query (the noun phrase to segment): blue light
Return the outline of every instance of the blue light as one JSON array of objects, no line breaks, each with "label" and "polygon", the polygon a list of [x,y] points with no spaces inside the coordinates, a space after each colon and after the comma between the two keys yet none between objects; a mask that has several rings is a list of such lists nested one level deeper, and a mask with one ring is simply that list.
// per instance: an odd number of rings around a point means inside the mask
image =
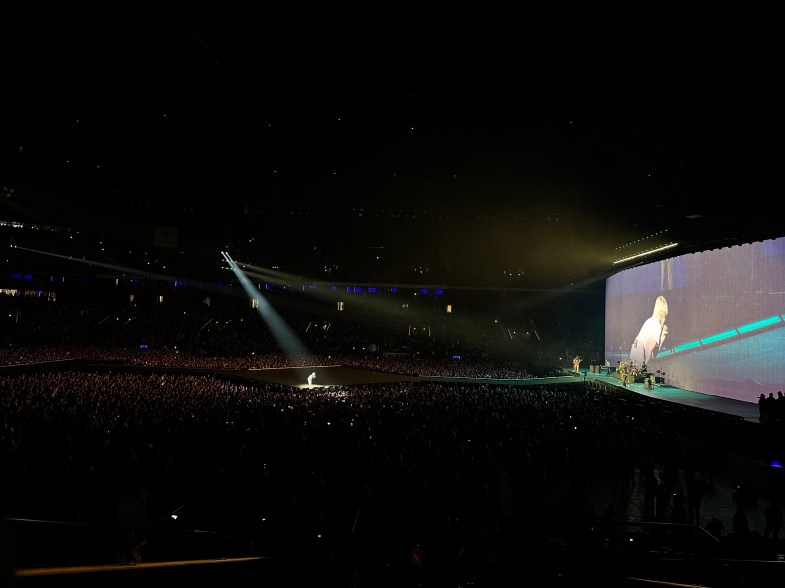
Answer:
[{"label": "blue light", "polygon": [[428,289],[426,288],[424,288],[419,291],[423,294],[428,294]]},{"label": "blue light", "polygon": [[435,291],[435,295],[441,295],[443,294],[443,290],[442,289],[438,289],[436,290]]}]

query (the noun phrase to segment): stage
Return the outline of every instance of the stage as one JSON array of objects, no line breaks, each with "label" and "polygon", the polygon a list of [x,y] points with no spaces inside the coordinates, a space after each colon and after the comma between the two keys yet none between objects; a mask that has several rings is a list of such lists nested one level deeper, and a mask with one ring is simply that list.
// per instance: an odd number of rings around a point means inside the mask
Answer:
[{"label": "stage", "polygon": [[648,388],[644,381],[624,384],[614,376],[588,373],[587,378],[592,379],[597,379],[649,397],[693,407],[741,417],[748,421],[759,423],[759,410],[757,404],[685,390],[678,388],[661,384],[655,384]]},{"label": "stage", "polygon": [[[592,373],[588,369],[577,372],[565,371],[564,375],[556,377],[523,379],[495,379],[405,375],[336,365],[312,366],[269,369],[237,370],[219,370],[219,372],[236,378],[260,381],[316,391],[337,386],[345,386],[400,382],[414,382],[421,381],[471,383],[489,383],[515,386],[566,383],[584,380],[591,381],[597,380],[644,396],[678,404],[740,417],[749,422],[759,423],[759,412],[757,404],[694,392],[660,384],[654,384],[648,389],[644,380],[631,382],[624,385],[618,377],[604,373]],[[317,375],[314,385],[308,386],[308,375],[315,371]]]}]

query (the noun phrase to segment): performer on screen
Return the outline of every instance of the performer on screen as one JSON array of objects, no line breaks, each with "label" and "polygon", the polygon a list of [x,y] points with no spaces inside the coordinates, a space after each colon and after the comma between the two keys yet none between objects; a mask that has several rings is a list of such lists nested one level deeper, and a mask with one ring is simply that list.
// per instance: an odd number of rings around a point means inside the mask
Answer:
[{"label": "performer on screen", "polygon": [[654,359],[661,348],[666,336],[668,332],[668,328],[665,323],[668,313],[668,305],[664,296],[660,295],[656,299],[652,315],[643,324],[639,332],[632,345],[630,352],[630,358],[634,364],[641,365],[648,365]]}]

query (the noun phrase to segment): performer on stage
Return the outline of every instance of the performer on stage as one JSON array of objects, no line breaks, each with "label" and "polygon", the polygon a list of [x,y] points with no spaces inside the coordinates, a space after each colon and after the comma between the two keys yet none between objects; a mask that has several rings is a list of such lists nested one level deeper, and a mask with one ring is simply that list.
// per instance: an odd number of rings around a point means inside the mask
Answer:
[{"label": "performer on stage", "polygon": [[635,365],[646,366],[654,359],[661,348],[666,336],[668,333],[668,328],[665,323],[668,312],[668,305],[666,299],[662,296],[658,296],[655,303],[652,315],[644,322],[637,336],[634,341],[630,351],[630,358]]},{"label": "performer on stage", "polygon": [[313,386],[313,382],[316,378],[316,372],[314,371],[307,377],[308,386],[311,387]]}]

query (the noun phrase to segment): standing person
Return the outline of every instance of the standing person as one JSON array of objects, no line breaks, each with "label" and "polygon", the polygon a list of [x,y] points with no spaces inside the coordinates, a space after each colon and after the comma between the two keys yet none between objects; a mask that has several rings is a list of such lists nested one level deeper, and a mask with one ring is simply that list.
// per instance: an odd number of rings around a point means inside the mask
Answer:
[{"label": "standing person", "polygon": [[750,533],[749,525],[749,521],[742,505],[738,504],[736,510],[732,518],[732,530],[735,540],[740,541],[745,541]]},{"label": "standing person", "polygon": [[647,460],[644,471],[644,520],[651,521],[656,520],[656,510],[655,510],[658,485],[658,481],[654,470],[654,466],[652,462]]},{"label": "standing person", "polygon": [[670,489],[663,479],[662,474],[660,474],[655,499],[655,520],[658,522],[666,522],[671,508],[670,499]]},{"label": "standing person", "polygon": [[765,402],[766,421],[770,423],[774,423],[776,419],[777,402],[774,396],[773,392],[769,392],[768,396],[766,397]]},{"label": "standing person", "polygon": [[767,405],[765,393],[761,393],[758,398],[757,404],[759,409],[759,421],[762,423],[767,422],[767,411],[766,413]]},{"label": "standing person", "polygon": [[688,521],[688,514],[687,498],[680,487],[677,487],[675,492],[673,495],[673,501],[671,515],[671,522],[679,524],[686,524]]},{"label": "standing person", "polygon": [[772,537],[774,540],[778,539],[780,529],[783,524],[783,514],[776,502],[773,500],[764,508],[765,526],[763,537],[766,538]]},{"label": "standing person", "polygon": [[688,511],[688,522],[696,524],[700,524],[701,505],[704,492],[704,483],[702,474],[698,472],[693,472],[686,480],[686,487]]},{"label": "standing person", "polygon": [[715,516],[706,524],[705,529],[715,537],[718,539],[722,538],[725,527],[724,523]]},{"label": "standing person", "polygon": [[313,382],[316,378],[316,372],[314,371],[307,377],[308,386],[311,387],[313,386]]},{"label": "standing person", "polygon": [[669,311],[667,301],[664,296],[660,295],[655,301],[653,312],[651,316],[644,322],[632,345],[630,352],[630,358],[634,364],[641,365],[647,365],[654,359],[661,348],[669,329],[665,323]]}]

